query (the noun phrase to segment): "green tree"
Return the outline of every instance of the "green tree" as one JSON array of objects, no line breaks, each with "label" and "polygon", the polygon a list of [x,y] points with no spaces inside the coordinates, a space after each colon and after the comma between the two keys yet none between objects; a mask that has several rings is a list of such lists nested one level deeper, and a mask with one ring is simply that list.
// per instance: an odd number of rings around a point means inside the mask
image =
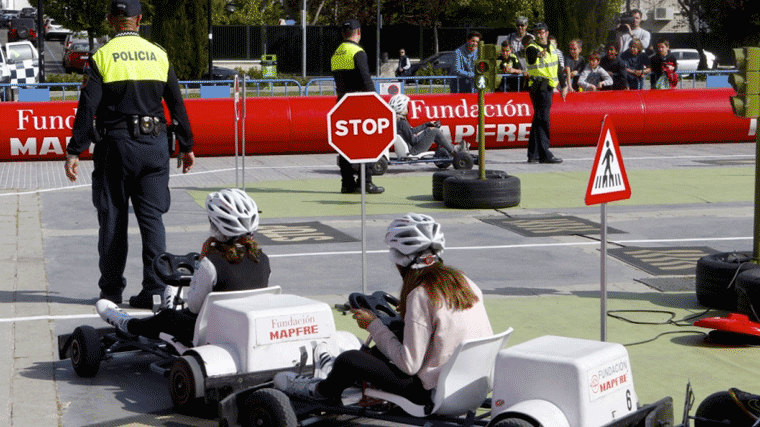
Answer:
[{"label": "green tree", "polygon": [[111,33],[111,28],[106,19],[111,0],[43,0],[44,13],[52,18],[65,27],[75,32],[87,32],[90,43],[90,48],[93,49],[93,39]]},{"label": "green tree", "polygon": [[154,19],[152,19],[151,38],[165,49],[179,79],[184,80],[199,79],[206,70],[208,61],[208,39],[207,0],[153,0],[154,12]]},{"label": "green tree", "polygon": [[284,18],[285,14],[282,4],[278,1],[260,0],[212,0],[212,21],[214,25],[276,25],[280,18]]},{"label": "green tree", "polygon": [[569,42],[574,39],[580,38],[589,51],[606,42],[613,20],[622,7],[624,0],[554,0],[544,2],[544,8],[545,20],[550,29],[550,33],[557,38],[558,48],[566,50]]},{"label": "green tree", "polygon": [[757,46],[760,42],[760,3],[756,0],[701,0],[702,10],[710,12],[703,14],[702,18],[715,36],[719,37],[725,44],[736,47],[745,46]]},{"label": "green tree", "polygon": [[510,28],[514,27],[517,16],[523,16],[528,17],[531,22],[538,22],[542,20],[544,8],[544,0],[469,0],[458,2],[452,11],[448,24],[452,25],[471,26],[503,27]]}]

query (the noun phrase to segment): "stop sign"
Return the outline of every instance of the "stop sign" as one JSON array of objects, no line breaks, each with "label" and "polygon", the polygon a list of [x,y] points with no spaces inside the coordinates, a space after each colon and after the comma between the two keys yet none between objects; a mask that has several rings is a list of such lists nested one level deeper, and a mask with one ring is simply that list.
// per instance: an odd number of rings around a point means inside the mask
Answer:
[{"label": "stop sign", "polygon": [[327,116],[329,144],[351,163],[375,162],[379,159],[384,151],[392,144],[396,134],[396,126],[395,113],[385,101],[375,92],[363,92],[361,93],[348,93],[331,109]]}]

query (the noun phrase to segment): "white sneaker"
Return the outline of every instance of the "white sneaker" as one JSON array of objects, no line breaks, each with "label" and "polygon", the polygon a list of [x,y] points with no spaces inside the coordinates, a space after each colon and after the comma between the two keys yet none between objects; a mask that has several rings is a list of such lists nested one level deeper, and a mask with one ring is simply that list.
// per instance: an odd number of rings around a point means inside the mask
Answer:
[{"label": "white sneaker", "polygon": [[96,310],[103,320],[119,329],[120,331],[128,333],[127,323],[132,319],[132,317],[111,301],[106,299],[100,299],[96,304]]},{"label": "white sneaker", "polygon": [[314,349],[314,373],[313,377],[319,379],[326,379],[333,367],[333,364],[335,359],[329,351],[329,346],[324,342],[320,342]]},{"label": "white sneaker", "polygon": [[180,288],[178,287],[167,285],[164,290],[161,309],[167,309],[174,308],[175,299]]},{"label": "white sneaker", "polygon": [[297,374],[293,372],[280,372],[275,375],[273,381],[274,387],[279,390],[289,393],[293,395],[309,399],[323,399],[316,391],[316,386],[322,379]]}]

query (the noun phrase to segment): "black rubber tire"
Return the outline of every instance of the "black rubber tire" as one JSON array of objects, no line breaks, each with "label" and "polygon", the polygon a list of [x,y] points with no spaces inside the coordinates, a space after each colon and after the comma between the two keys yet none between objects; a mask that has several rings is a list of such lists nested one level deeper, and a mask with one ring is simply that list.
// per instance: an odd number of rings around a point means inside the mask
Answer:
[{"label": "black rubber tire", "polygon": [[[479,176],[479,170],[447,170],[445,171],[437,171],[433,173],[432,180],[432,191],[433,199],[439,201],[443,201],[443,183],[445,179],[451,176],[471,175],[475,176]],[[486,175],[505,173],[501,171],[489,170],[486,170]]]},{"label": "black rubber tire", "polygon": [[376,162],[372,164],[371,169],[373,176],[379,176],[384,175],[388,168],[389,162],[388,164],[388,159],[383,156]]},{"label": "black rubber tire", "polygon": [[71,337],[71,360],[74,370],[79,377],[93,377],[97,374],[103,355],[103,346],[101,342],[99,333],[92,326],[80,326],[75,329]]},{"label": "black rubber tire", "polygon": [[[737,404],[731,397],[728,391],[720,391],[712,394],[703,400],[698,407],[695,414],[695,427],[713,427],[741,425],[751,426],[752,420]],[[728,420],[728,423],[723,422]]]},{"label": "black rubber tire", "polygon": [[737,312],[747,315],[751,321],[760,322],[759,314],[760,316],[760,269],[754,268],[740,272],[736,279],[737,308]]},{"label": "black rubber tire", "polygon": [[508,418],[497,421],[495,424],[491,424],[487,427],[536,427],[534,424],[526,420],[518,418]]},{"label": "black rubber tire", "polygon": [[176,359],[171,368],[169,376],[169,389],[171,398],[175,409],[181,413],[191,413],[198,410],[200,399],[205,393],[205,380],[202,368],[200,362],[194,356],[183,356]]},{"label": "black rubber tire", "polygon": [[245,414],[241,414],[241,424],[245,426],[266,427],[296,427],[298,423],[297,418],[289,399],[285,394],[278,390],[265,388],[254,392],[245,400]]},{"label": "black rubber tire", "polygon": [[453,176],[446,179],[443,184],[443,201],[447,207],[469,209],[496,209],[513,207],[519,205],[521,196],[521,188],[519,178],[505,174],[486,174],[486,179],[482,180],[476,175],[472,176],[468,175]]},{"label": "black rubber tire", "polygon": [[725,252],[704,256],[697,261],[695,282],[697,301],[706,307],[730,311],[736,310],[738,302],[735,286],[739,272],[759,267],[751,262],[752,252]]},{"label": "black rubber tire", "polygon": [[460,152],[456,152],[454,155],[453,166],[455,170],[468,170],[472,169],[474,165],[474,161],[472,156],[468,153]]}]

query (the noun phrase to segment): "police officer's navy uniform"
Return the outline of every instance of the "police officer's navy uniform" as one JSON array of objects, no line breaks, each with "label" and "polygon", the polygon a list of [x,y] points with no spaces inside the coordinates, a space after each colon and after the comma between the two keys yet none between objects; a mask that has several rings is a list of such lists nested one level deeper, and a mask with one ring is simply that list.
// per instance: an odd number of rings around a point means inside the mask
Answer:
[{"label": "police officer's navy uniform", "polygon": [[[367,55],[363,48],[351,40],[345,40],[336,50],[331,59],[331,69],[333,74],[338,101],[347,93],[356,92],[374,92],[375,90],[369,70]],[[360,186],[354,179],[354,170],[352,164],[346,160],[343,156],[339,156],[338,162],[340,169],[342,181],[341,193],[352,193]],[[381,192],[372,184],[371,163],[364,163],[365,171],[366,187],[369,192]],[[358,23],[348,20],[343,25],[344,31],[358,28]]]},{"label": "police officer's navy uniform", "polygon": [[67,148],[68,153],[77,156],[90,146],[91,141],[95,141],[92,186],[93,203],[97,209],[100,228],[98,243],[101,297],[120,302],[127,280],[123,277],[127,255],[128,206],[131,199],[142,237],[143,289],[138,298],[142,306],[148,305],[152,294],[162,294],[164,286],[153,271],[152,262],[155,256],[165,251],[165,232],[162,216],[170,207],[169,178],[170,147],[167,139],[165,114],[162,99],[166,100],[172,119],[178,122],[176,132],[181,152],[191,152],[193,144],[192,134],[176,76],[165,52],[162,48],[142,38],[135,32],[121,32],[93,54],[86,69],[71,140]]},{"label": "police officer's navy uniform", "polygon": [[[534,40],[525,49],[529,79],[528,85],[530,98],[533,105],[534,112],[528,146],[528,162],[559,162],[560,160],[554,157],[549,149],[550,143],[550,113],[554,89],[559,86],[564,88],[566,84],[563,71],[559,64],[558,51],[549,44],[545,46],[539,44]],[[537,56],[542,50],[546,53],[543,57]]]}]

